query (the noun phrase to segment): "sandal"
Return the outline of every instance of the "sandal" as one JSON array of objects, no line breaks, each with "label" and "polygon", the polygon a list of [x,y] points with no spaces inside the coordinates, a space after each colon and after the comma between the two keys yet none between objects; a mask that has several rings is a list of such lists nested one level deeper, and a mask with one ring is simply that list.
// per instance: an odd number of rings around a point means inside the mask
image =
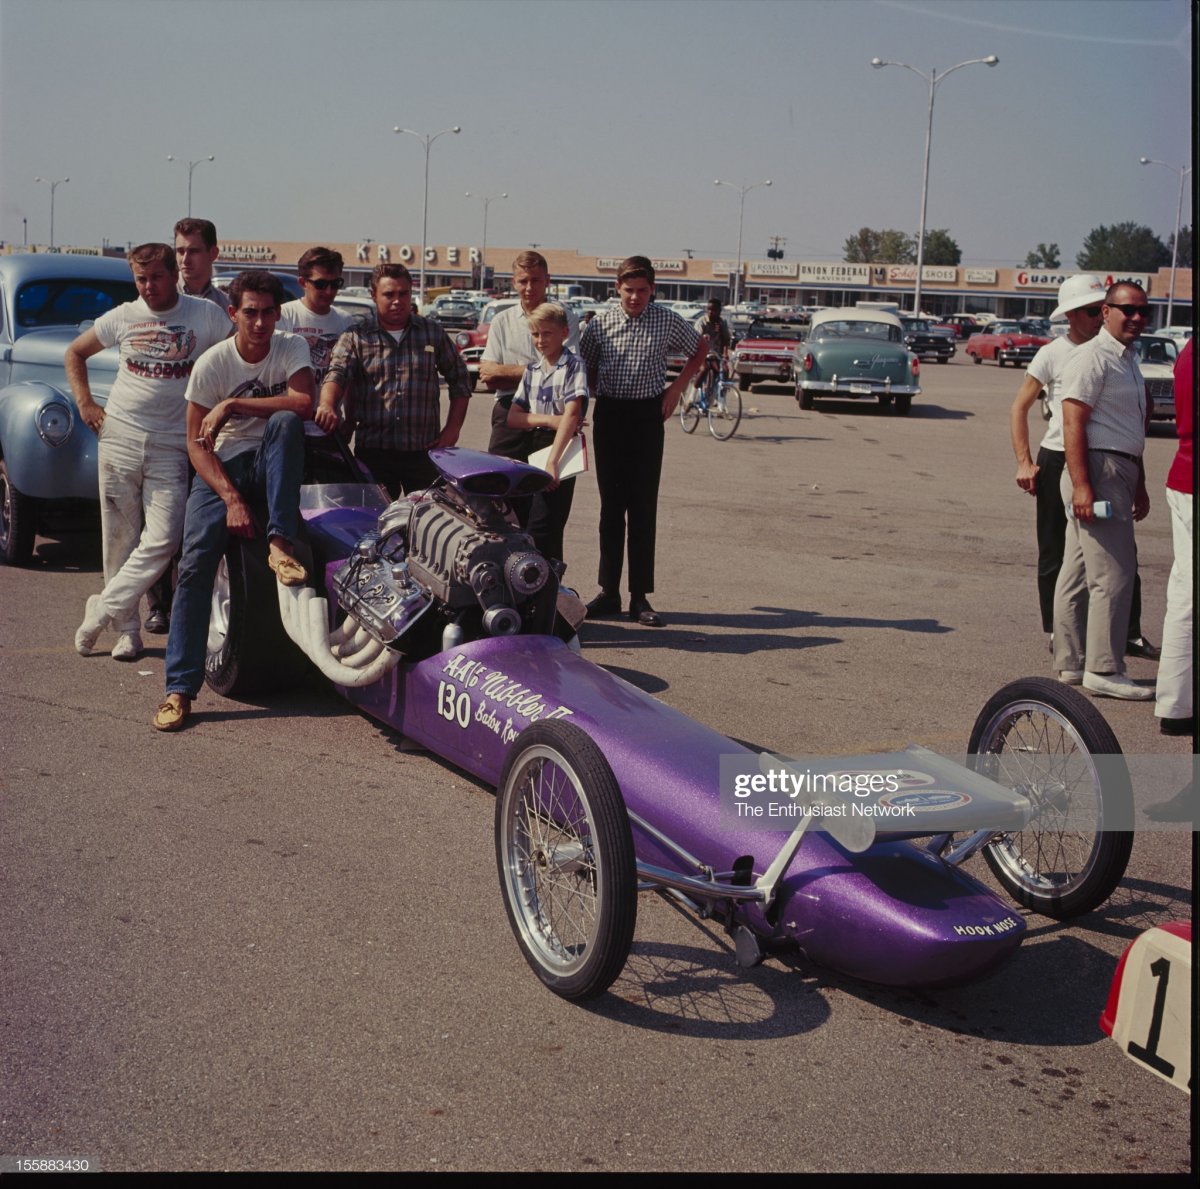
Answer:
[{"label": "sandal", "polygon": [[177,731],[183,727],[191,712],[191,699],[182,694],[168,694],[152,719],[152,724],[156,730],[166,732]]},{"label": "sandal", "polygon": [[287,554],[279,553],[269,555],[269,567],[276,575],[280,583],[286,586],[298,586],[306,584],[308,575],[305,567],[295,558]]}]

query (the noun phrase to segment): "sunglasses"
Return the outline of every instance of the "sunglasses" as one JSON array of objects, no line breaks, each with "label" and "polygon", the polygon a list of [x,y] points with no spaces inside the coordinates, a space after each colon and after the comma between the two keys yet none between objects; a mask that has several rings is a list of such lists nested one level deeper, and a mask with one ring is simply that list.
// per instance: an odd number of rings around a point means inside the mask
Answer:
[{"label": "sunglasses", "polygon": [[304,283],[308,284],[318,290],[323,291],[331,288],[335,290],[340,290],[344,285],[344,281],[342,278],[332,279],[323,279],[303,278]]},{"label": "sunglasses", "polygon": [[1102,315],[1103,305],[1095,305],[1081,308],[1080,312],[1089,317],[1094,318]]},{"label": "sunglasses", "polygon": [[1139,316],[1147,320],[1150,315],[1150,308],[1148,304],[1122,304],[1106,303],[1109,308],[1119,310],[1123,313],[1126,318],[1133,318]]}]

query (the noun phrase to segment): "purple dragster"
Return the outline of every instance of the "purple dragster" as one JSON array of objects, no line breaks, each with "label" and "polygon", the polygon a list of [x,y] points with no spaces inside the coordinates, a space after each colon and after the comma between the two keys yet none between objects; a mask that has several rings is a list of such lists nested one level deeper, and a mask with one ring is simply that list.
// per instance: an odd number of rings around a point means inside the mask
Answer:
[{"label": "purple dragster", "polygon": [[884,984],[928,987],[985,975],[1017,948],[1026,927],[1021,912],[956,866],[979,849],[1018,903],[1059,917],[1086,911],[1107,897],[1125,869],[1129,836],[1105,831],[1092,753],[1120,751],[1099,714],[1071,689],[1033,677],[1005,688],[984,706],[970,744],[977,760],[970,769],[915,746],[886,756],[846,757],[806,764],[752,751],[691,719],[587,660],[577,649],[582,606],[511,516],[508,500],[543,488],[545,472],[493,456],[456,448],[430,452],[443,478],[430,490],[388,505],[376,488],[360,481],[306,486],[303,514],[317,587],[289,588],[270,582],[243,542],[233,543],[215,593],[208,680],[219,692],[235,694],[306,656],[357,706],[411,740],[497,787],[495,842],[500,886],[514,935],[529,965],[552,991],[576,1000],[602,993],[621,972],[632,942],[638,890],[662,891],[728,928],[744,966],[785,945],[844,974]]}]

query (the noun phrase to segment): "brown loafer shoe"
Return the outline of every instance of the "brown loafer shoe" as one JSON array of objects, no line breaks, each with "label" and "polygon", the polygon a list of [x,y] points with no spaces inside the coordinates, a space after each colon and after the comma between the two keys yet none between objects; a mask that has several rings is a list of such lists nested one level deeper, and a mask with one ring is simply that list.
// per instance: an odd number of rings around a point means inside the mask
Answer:
[{"label": "brown loafer shoe", "polygon": [[276,575],[279,582],[286,586],[297,586],[304,585],[307,580],[307,572],[303,565],[292,556],[280,553],[271,555],[269,559],[269,567]]},{"label": "brown loafer shoe", "polygon": [[169,732],[180,730],[185,724],[190,714],[191,706],[191,699],[183,694],[174,693],[168,694],[156,712],[152,720],[152,724],[158,731]]}]

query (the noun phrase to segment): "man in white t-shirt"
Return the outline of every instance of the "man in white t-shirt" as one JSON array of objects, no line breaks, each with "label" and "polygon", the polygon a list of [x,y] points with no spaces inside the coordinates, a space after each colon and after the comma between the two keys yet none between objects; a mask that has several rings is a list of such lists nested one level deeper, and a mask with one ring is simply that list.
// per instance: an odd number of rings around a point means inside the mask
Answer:
[{"label": "man in white t-shirt", "polygon": [[[140,298],[106,312],[66,349],[64,368],[83,421],[99,436],[98,459],[105,586],[101,593],[88,598],[84,619],[74,640],[81,655],[92,655],[102,630],[111,623],[118,635],[110,655],[119,660],[134,660],[142,650],[138,605],[141,597],[168,566],[181,536],[187,490],[185,391],[193,366],[201,354],[230,334],[229,318],[212,303],[177,292],[176,254],[169,244],[145,243],[127,254]],[[110,346],[119,346],[120,366],[104,407],[94,401],[88,380],[87,359]]]},{"label": "man in white t-shirt", "polygon": [[284,585],[303,585],[308,575],[293,554],[299,531],[299,495],[304,463],[304,421],[313,413],[314,391],[308,346],[301,337],[275,332],[285,294],[279,280],[265,271],[239,273],[229,290],[235,336],[205,353],[196,365],[187,389],[187,434],[189,455],[197,473],[186,509],[182,555],[166,653],[166,696],[152,720],[156,730],[175,731],[184,725],[203,680],[213,582],[230,535],[253,539],[259,530],[248,500],[266,498],[269,565]]},{"label": "man in white t-shirt", "polygon": [[[335,344],[342,333],[353,325],[353,315],[333,307],[334,298],[343,285],[343,259],[340,253],[324,247],[312,247],[302,254],[298,262],[298,277],[304,289],[304,298],[286,303],[283,307],[277,328],[281,331],[298,334],[308,344],[313,372],[315,390],[319,393]],[[322,431],[310,421],[305,428],[312,434],[321,435]]]}]

